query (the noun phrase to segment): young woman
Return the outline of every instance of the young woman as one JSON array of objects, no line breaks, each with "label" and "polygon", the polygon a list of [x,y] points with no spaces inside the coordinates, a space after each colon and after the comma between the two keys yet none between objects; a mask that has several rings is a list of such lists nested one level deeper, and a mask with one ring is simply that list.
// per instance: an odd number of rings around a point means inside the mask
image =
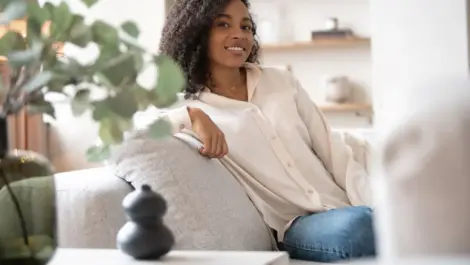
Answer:
[{"label": "young woman", "polygon": [[375,255],[375,245],[371,209],[366,206],[369,202],[368,176],[363,168],[354,161],[346,145],[333,139],[328,126],[321,113],[295,78],[288,72],[261,66],[257,63],[259,45],[256,39],[256,27],[249,12],[248,0],[176,0],[168,16],[162,35],[160,47],[162,53],[170,56],[182,66],[188,80],[184,98],[165,116],[173,124],[174,132],[190,132],[204,144],[199,153],[210,158],[218,158],[242,185],[269,227],[273,230],[280,249],[288,252],[293,259],[327,262]]}]

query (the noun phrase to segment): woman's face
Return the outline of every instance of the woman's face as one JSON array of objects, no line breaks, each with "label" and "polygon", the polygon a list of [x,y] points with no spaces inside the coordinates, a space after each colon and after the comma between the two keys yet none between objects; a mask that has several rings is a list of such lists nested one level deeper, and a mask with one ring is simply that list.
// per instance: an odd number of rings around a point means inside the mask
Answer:
[{"label": "woman's face", "polygon": [[240,0],[231,0],[222,13],[217,16],[213,22],[209,37],[209,58],[213,66],[222,66],[232,68],[239,68],[247,61],[252,49],[254,40],[253,31],[253,26],[249,12],[244,3]]}]

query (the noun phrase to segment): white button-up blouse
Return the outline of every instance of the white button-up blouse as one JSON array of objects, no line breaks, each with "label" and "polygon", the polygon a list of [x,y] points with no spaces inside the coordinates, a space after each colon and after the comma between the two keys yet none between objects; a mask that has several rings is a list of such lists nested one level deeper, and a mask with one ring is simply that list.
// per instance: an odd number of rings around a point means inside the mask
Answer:
[{"label": "white button-up blouse", "polygon": [[309,96],[290,72],[246,63],[247,74],[248,102],[234,100],[211,93],[207,90],[190,99],[182,99],[164,116],[172,123],[174,133],[186,132],[198,138],[190,132],[192,126],[186,106],[198,107],[203,110],[225,134],[230,153],[219,161],[225,166],[242,185],[269,227],[277,231],[279,241],[283,240],[284,233],[293,219],[303,215],[351,205],[370,205],[370,193],[368,176],[364,168],[354,161],[351,150],[342,142],[333,138],[330,129],[321,112],[311,100]]}]

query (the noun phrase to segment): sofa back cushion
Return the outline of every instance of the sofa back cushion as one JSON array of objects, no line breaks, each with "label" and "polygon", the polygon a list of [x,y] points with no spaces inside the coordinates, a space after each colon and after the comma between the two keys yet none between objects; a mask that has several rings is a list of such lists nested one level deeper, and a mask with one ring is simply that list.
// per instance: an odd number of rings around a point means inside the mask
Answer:
[{"label": "sofa back cushion", "polygon": [[174,249],[185,250],[255,250],[259,251],[272,249],[270,232],[264,223],[260,215],[244,191],[242,187],[222,165],[218,160],[206,158],[200,155],[194,147],[182,140],[173,137],[157,140],[147,138],[145,130],[133,135],[115,152],[113,161],[117,176],[124,179],[136,187],[147,184],[166,199],[168,204],[168,210],[164,220],[166,224],[174,233],[176,240]]}]

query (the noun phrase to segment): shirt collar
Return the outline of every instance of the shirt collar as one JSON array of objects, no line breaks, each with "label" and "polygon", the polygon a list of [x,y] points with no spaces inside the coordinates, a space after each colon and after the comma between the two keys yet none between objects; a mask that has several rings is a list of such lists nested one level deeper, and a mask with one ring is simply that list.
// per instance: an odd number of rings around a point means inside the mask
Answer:
[{"label": "shirt collar", "polygon": [[[246,69],[247,77],[248,102],[251,102],[252,99],[257,86],[258,86],[260,79],[261,75],[261,71],[260,67],[256,64],[252,63],[246,63],[242,66]],[[211,93],[210,89],[206,86],[203,91],[198,93],[198,97],[199,97],[201,93]]]}]

